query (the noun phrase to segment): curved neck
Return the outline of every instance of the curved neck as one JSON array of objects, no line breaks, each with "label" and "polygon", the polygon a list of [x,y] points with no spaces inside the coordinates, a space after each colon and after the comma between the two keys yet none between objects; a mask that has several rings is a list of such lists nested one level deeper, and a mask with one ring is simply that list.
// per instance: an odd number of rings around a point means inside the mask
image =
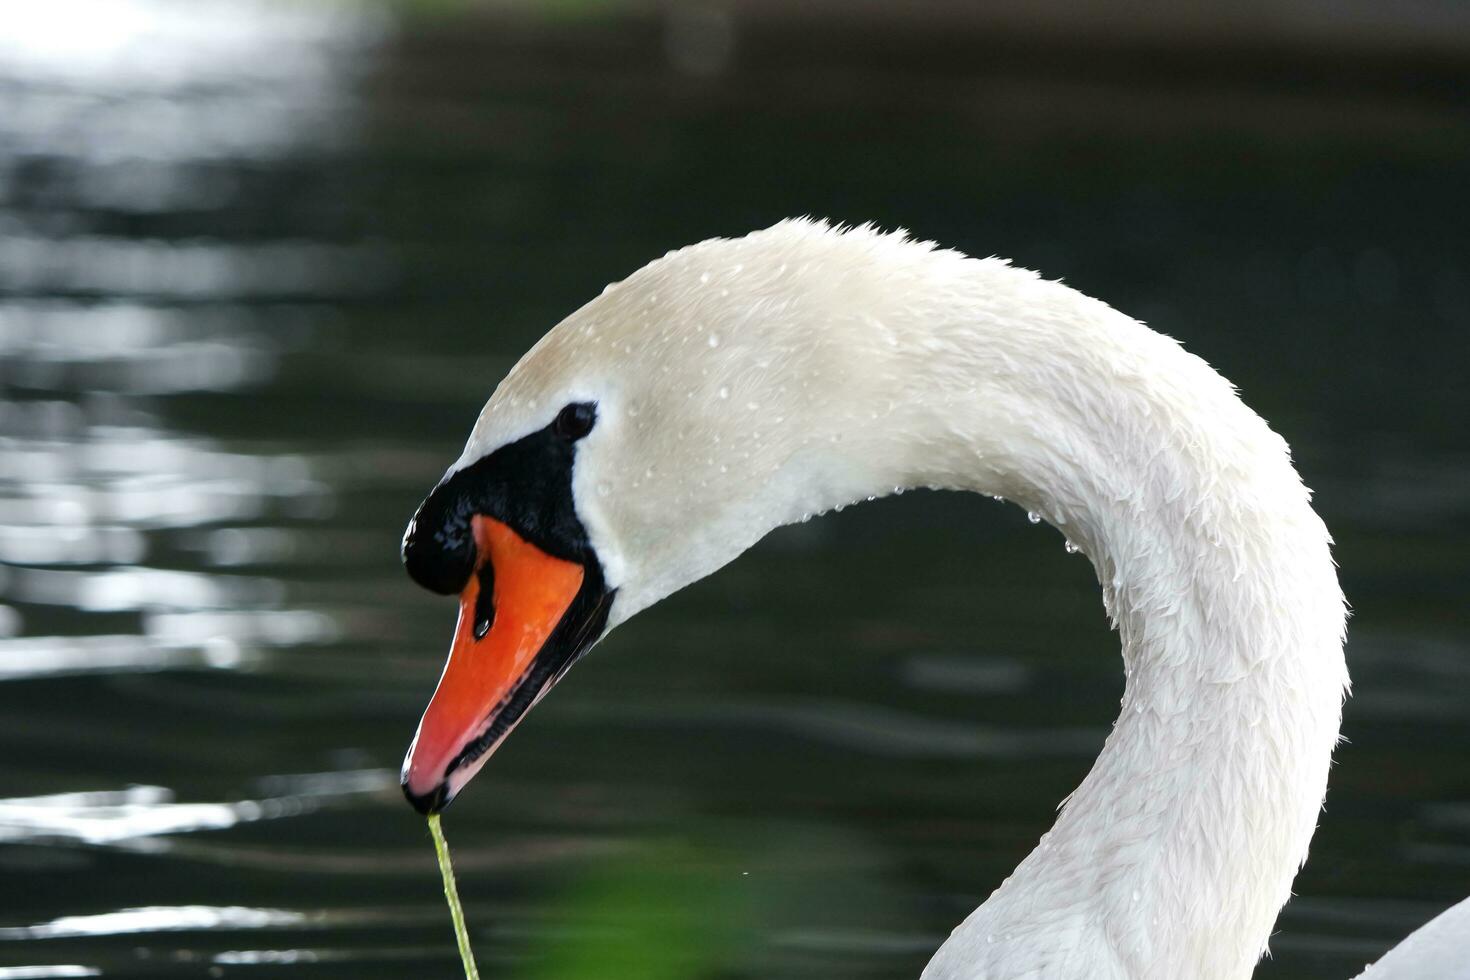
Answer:
[{"label": "curved neck", "polygon": [[1341,650],[1344,609],[1324,530],[1280,440],[1201,359],[1104,304],[995,259],[977,260],[864,228],[841,232],[821,223],[796,220],[735,240],[712,240],[660,258],[570,316],[515,367],[475,426],[466,459],[537,427],[547,390],[599,403],[599,430],[578,446],[573,491],[577,511],[617,593],[608,627],[730,561],[773,527],[902,486],[956,487],[1004,496],[1050,520],[1093,560],[1122,648],[1128,678],[1122,712],[1097,761],[1040,845],[945,944],[925,973],[929,980],[1146,978],[1240,980],[1250,974],[1307,848],[1322,799],[1347,679]]},{"label": "curved neck", "polygon": [[992,260],[963,262],[918,293],[939,299],[869,316],[868,327],[848,326],[843,342],[879,364],[820,413],[849,434],[839,454],[815,442],[792,458],[822,485],[798,506],[818,510],[897,485],[964,488],[1006,497],[1057,525],[1095,564],[1109,615],[1120,635],[1127,678],[1122,710],[1099,758],[1038,847],[944,945],[924,974],[926,980],[1023,977],[1244,978],[1252,972],[1306,850],[1322,800],[1347,680],[1341,648],[1344,610],[1325,531],[1288,457],[1287,447],[1208,365],[1163,336],[1072,290]]}]

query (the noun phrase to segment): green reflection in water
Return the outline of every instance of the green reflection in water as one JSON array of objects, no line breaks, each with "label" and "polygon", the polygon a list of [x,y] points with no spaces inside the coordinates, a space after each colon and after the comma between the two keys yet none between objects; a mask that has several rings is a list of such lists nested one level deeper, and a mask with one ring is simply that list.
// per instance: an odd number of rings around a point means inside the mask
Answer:
[{"label": "green reflection in water", "polygon": [[751,926],[752,910],[749,890],[719,871],[692,848],[665,843],[632,861],[611,862],[590,873],[562,894],[559,911],[568,921],[585,923],[588,928],[572,931],[548,946],[548,956],[531,975],[546,980],[621,980],[673,980],[710,975],[732,965],[739,953],[739,937]]},{"label": "green reflection in water", "polygon": [[748,822],[693,820],[676,836],[658,837],[633,853],[602,861],[573,874],[554,895],[550,915],[555,925],[534,951],[535,966],[530,975],[541,980],[684,980],[702,978],[811,976],[813,969],[843,971],[851,977],[915,974],[939,939],[921,932],[914,911],[889,883],[893,870],[879,851],[862,838],[835,827],[774,822],[761,824],[756,836]]}]

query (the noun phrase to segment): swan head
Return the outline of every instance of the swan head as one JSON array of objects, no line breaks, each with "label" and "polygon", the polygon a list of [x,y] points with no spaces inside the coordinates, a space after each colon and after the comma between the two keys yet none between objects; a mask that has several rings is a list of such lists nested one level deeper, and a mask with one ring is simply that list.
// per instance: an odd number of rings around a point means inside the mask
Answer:
[{"label": "swan head", "polygon": [[854,447],[871,403],[895,401],[874,371],[849,371],[854,358],[872,358],[835,337],[833,321],[882,312],[886,290],[870,274],[877,253],[929,250],[867,229],[840,232],[820,223],[797,220],[736,240],[715,240],[670,253],[605,291],[553,329],[512,369],[483,409],[461,457],[423,503],[404,536],[403,559],[412,578],[431,591],[460,595],[459,620],[448,663],[403,764],[402,785],[411,803],[426,813],[447,806],[531,706],[614,624],[729,562],[772,529],[901,481],[903,445]]}]

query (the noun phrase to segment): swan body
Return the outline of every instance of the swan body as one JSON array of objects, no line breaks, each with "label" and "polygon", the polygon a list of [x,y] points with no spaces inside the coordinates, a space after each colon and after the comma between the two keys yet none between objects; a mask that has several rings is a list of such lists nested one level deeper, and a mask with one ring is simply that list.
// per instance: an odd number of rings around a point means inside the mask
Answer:
[{"label": "swan body", "polygon": [[[533,702],[602,634],[640,610],[729,562],[776,526],[907,487],[961,488],[1006,498],[1049,521],[1093,561],[1128,674],[1121,713],[1096,763],[1032,853],[946,941],[923,973],[924,980],[1241,979],[1253,972],[1316,826],[1348,681],[1342,650],[1345,612],[1325,529],[1290,461],[1287,446],[1202,359],[1105,304],[998,259],[977,260],[896,234],[795,219],[737,240],[712,240],[668,254],[607,289],[552,330],[516,365],[484,408],[461,456],[409,529],[404,556],[416,578],[444,592],[465,588],[457,647],[404,766],[405,791],[424,810],[446,805]],[[572,602],[547,644],[568,647],[535,681],[499,681],[481,714],[439,704],[458,697],[455,662],[476,608],[468,578],[491,564],[497,598],[505,575],[502,523],[597,584],[571,576],[548,616]],[[560,510],[524,504],[538,493],[565,498]]]},{"label": "swan body", "polygon": [[1358,976],[1358,980],[1470,980],[1470,899],[1466,899],[1429,921]]}]

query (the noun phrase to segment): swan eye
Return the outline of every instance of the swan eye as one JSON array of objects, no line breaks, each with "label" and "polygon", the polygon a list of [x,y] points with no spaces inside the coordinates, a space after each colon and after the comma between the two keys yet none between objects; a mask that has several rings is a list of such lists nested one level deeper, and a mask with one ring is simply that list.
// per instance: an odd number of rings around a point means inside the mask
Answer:
[{"label": "swan eye", "polygon": [[558,414],[553,424],[556,435],[568,441],[576,441],[586,436],[593,428],[598,418],[595,403],[584,402],[568,404]]}]

